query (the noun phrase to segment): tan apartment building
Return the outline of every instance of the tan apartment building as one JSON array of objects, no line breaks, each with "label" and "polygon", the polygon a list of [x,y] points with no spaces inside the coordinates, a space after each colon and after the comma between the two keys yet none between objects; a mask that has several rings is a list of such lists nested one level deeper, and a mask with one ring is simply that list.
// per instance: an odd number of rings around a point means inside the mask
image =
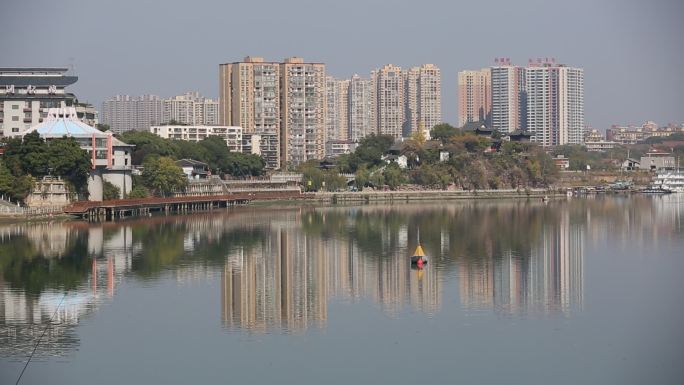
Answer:
[{"label": "tan apartment building", "polygon": [[348,101],[349,103],[348,111],[349,117],[349,140],[354,141],[358,141],[366,136],[376,132],[376,123],[374,111],[374,93],[371,80],[362,78],[358,75],[353,75],[350,81]]},{"label": "tan apartment building", "polygon": [[[219,65],[220,79],[220,87],[219,117],[222,125],[243,127],[245,133],[263,135],[270,137],[274,135],[279,138],[281,133],[280,114],[280,63],[274,62],[266,62],[262,57],[247,57],[241,62],[228,63]],[[280,153],[276,155],[277,163],[269,163],[268,168],[280,169]]]},{"label": "tan apartment building", "polygon": [[425,64],[418,68],[418,84],[416,88],[418,93],[416,98],[418,110],[418,124],[415,126],[411,126],[411,132],[417,132],[421,126],[426,130],[429,137],[429,131],[436,125],[442,123],[441,100],[441,72],[439,68],[432,64]]},{"label": "tan apartment building", "polygon": [[298,56],[285,59],[280,65],[280,102],[281,132],[280,136],[281,160],[281,165],[296,165],[311,159],[322,159],[325,154],[325,140],[326,94],[325,63],[308,63]]},{"label": "tan apartment building", "polygon": [[469,70],[458,72],[459,101],[459,115],[458,126],[461,127],[466,123],[480,121],[488,122],[490,117],[491,111],[490,97],[491,89],[491,73],[489,67],[478,71]]}]

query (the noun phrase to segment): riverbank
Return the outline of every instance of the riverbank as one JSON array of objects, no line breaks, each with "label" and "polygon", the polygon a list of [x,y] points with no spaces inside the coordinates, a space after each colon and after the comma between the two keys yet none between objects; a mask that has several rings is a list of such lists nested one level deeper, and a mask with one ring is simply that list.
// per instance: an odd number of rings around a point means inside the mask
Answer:
[{"label": "riverbank", "polygon": [[454,191],[444,190],[389,191],[334,192],[318,192],[306,201],[313,203],[338,204],[347,204],[381,202],[385,203],[402,202],[479,199],[516,199],[554,197],[565,196],[565,192],[545,189],[500,189],[496,190],[458,190]]}]

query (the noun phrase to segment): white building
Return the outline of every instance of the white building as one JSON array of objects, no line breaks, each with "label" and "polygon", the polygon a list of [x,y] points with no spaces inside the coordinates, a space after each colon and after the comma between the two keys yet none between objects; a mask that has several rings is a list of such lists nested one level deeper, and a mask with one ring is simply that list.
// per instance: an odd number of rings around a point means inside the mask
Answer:
[{"label": "white building", "polygon": [[159,96],[153,95],[145,95],[138,97],[134,97],[127,95],[117,95],[104,102],[102,108],[102,123],[108,125],[113,133],[121,133],[134,130],[148,130],[150,126],[161,124],[164,122],[164,106],[163,101]]},{"label": "white building", "polygon": [[[0,68],[0,136],[9,136],[18,135],[46,119],[49,108],[61,108],[72,106],[76,103],[75,95],[66,91],[65,87],[75,83],[79,77],[68,75],[66,68]],[[85,105],[84,110],[80,112],[85,113]]]},{"label": "white building", "polygon": [[209,99],[202,96],[197,92],[188,92],[188,93],[163,100],[164,112],[162,121],[168,123],[174,121],[178,124],[199,125],[219,125],[219,119],[218,115],[219,103],[217,100]]},{"label": "white building", "polygon": [[490,68],[491,78],[491,128],[505,133],[509,133],[525,128],[524,92],[525,78],[525,73],[523,68],[512,65],[509,58],[496,58],[496,65]]},{"label": "white building", "polygon": [[569,144],[582,144],[584,140],[584,94],[583,69],[569,67],[547,60],[535,63],[531,61],[529,66],[525,70],[526,122],[526,128],[532,135],[532,141],[539,143],[543,146],[551,146]]},{"label": "white building", "polygon": [[263,130],[261,134],[243,133],[242,138],[242,152],[248,154],[260,155],[265,162],[265,168],[273,170],[278,169],[280,164],[279,151],[279,139],[277,134],[274,129],[270,132]]},{"label": "white building", "polygon": [[369,79],[364,79],[357,75],[353,75],[351,79],[349,85],[348,107],[349,121],[348,125],[349,129],[349,134],[348,139],[357,142],[366,136],[376,132],[376,127],[374,117],[373,88]]},{"label": "white building", "polygon": [[154,134],[166,139],[181,140],[196,142],[200,141],[211,136],[219,137],[225,141],[227,146],[231,151],[238,152],[242,152],[242,144],[243,128],[234,126],[214,126],[194,125],[190,126],[180,125],[162,125],[160,126],[154,126],[150,127],[149,131]]}]

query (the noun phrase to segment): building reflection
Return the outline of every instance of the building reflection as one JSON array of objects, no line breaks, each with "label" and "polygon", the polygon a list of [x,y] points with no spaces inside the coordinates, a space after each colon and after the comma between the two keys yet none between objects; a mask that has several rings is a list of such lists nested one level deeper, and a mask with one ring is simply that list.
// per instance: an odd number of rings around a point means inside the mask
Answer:
[{"label": "building reflection", "polygon": [[[303,232],[299,223],[302,218],[298,216],[286,224],[272,226],[268,235],[261,244],[248,250],[238,249],[228,255],[221,277],[221,315],[223,325],[229,328],[239,328],[257,332],[264,332],[278,329],[290,332],[303,331],[310,327],[323,327],[328,317],[328,303],[330,298],[340,298],[353,301],[362,298],[371,298],[380,303],[383,309],[390,314],[397,314],[405,304],[422,311],[433,313],[438,309],[440,301],[440,282],[438,269],[411,270],[406,253],[401,252],[389,257],[375,258],[361,251],[354,241],[340,237],[324,239]],[[400,229],[399,239],[407,239],[405,227]],[[402,250],[406,250],[408,246],[406,241]],[[380,244],[387,241],[379,238]],[[398,236],[385,232],[387,236]]]},{"label": "building reflection", "polygon": [[543,223],[538,242],[530,245],[529,249],[518,252],[507,250],[499,255],[491,255],[476,259],[461,258],[458,263],[459,290],[461,301],[464,307],[472,309],[492,308],[501,313],[510,314],[545,313],[567,313],[581,308],[583,303],[583,287],[584,241],[586,230],[586,224],[571,224],[568,210],[562,212],[558,221]]}]

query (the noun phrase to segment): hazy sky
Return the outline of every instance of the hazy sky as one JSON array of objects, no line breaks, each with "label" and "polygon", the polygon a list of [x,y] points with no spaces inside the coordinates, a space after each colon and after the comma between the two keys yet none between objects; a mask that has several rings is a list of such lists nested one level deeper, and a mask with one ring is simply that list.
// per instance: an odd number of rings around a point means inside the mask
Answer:
[{"label": "hazy sky", "polygon": [[433,62],[442,69],[443,114],[446,121],[455,123],[457,118],[457,71],[491,66],[495,57],[509,57],[517,64],[526,65],[528,58],[555,57],[559,62],[585,68],[585,122],[603,130],[613,123],[639,123],[650,119],[662,124],[684,121],[684,4],[681,0],[625,1],[574,0],[558,1],[515,0],[462,2],[425,0],[407,1],[342,0],[240,1],[169,0],[156,2],[140,0],[95,1],[62,1],[0,0],[0,66],[73,66],[80,80],[70,88],[81,100],[91,102],[99,108],[103,100],[116,94],[155,94],[167,97],[194,89],[210,97],[218,98],[218,63],[240,61],[246,55],[262,56],[269,60],[279,60],[289,56],[302,56],[307,60],[327,63],[327,73],[336,77],[348,77],[355,73],[367,76],[373,68],[389,63],[405,67]]}]

